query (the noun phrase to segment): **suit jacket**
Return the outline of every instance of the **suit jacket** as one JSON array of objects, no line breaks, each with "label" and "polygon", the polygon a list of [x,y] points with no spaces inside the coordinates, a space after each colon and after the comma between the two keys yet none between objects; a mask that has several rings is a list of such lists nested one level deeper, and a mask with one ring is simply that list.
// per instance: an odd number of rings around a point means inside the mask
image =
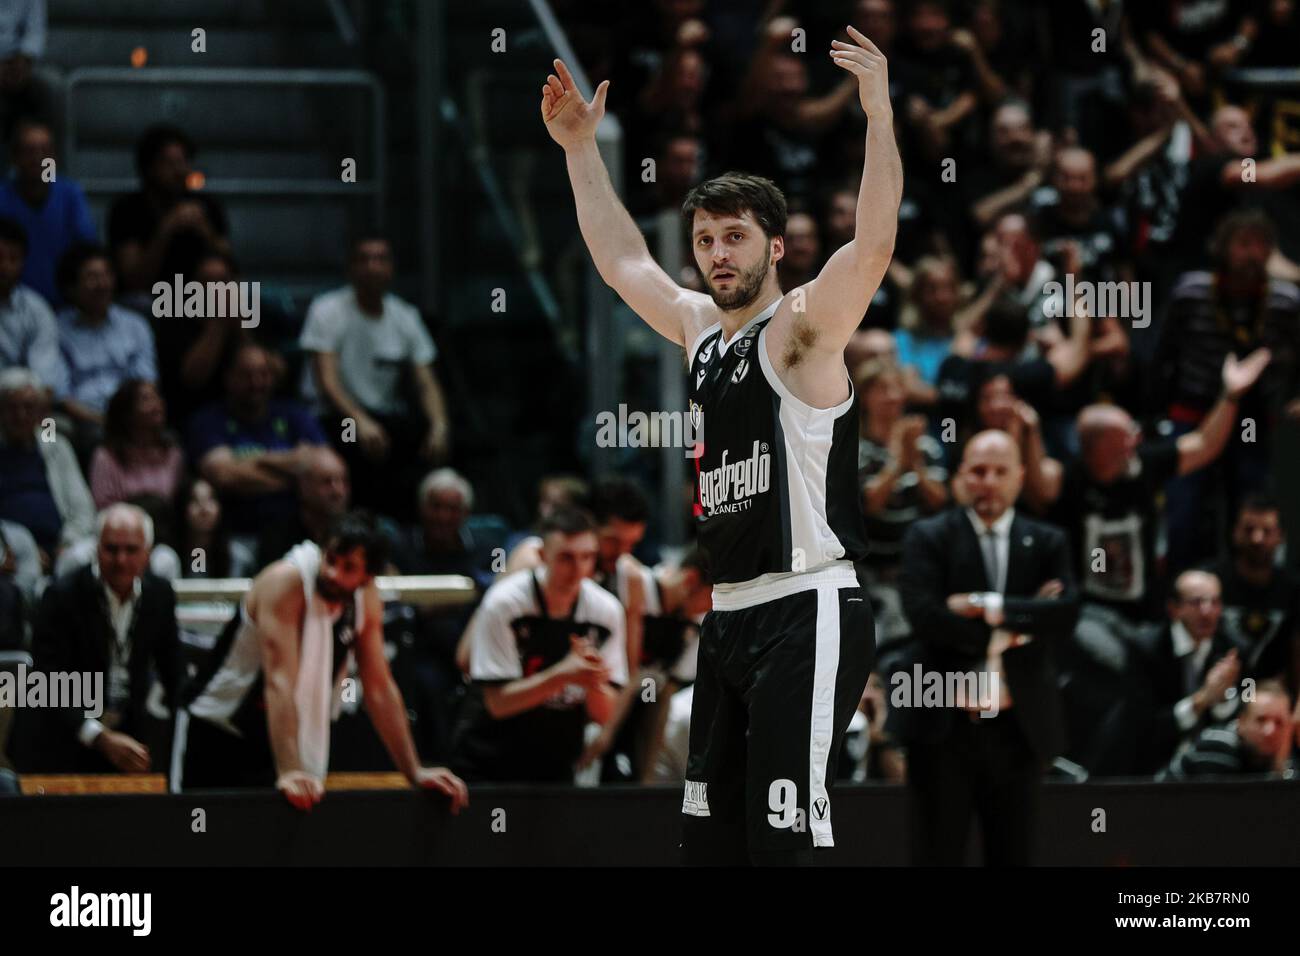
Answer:
[{"label": "suit jacket", "polygon": [[[1178,726],[1174,706],[1189,693],[1185,681],[1185,660],[1175,655],[1171,621],[1135,635],[1140,668],[1138,677],[1146,691],[1149,725],[1140,770],[1144,772],[1154,772],[1166,766],[1183,738],[1193,736],[1214,722],[1213,707],[1198,717],[1196,723],[1185,732]],[[1213,664],[1225,654],[1230,646],[1226,637],[1217,632],[1203,665],[1195,676],[1196,684],[1193,691],[1203,682]]]},{"label": "suit jacket", "polygon": [[[103,692],[107,706],[112,643],[115,638],[102,585],[91,567],[83,567],[56,580],[46,589],[39,604],[33,628],[32,653],[35,669],[45,672],[91,672],[103,674]],[[169,705],[175,701],[181,670],[175,595],[170,583],[146,571],[141,581],[141,590],[130,631],[129,697],[117,730],[140,739],[147,713],[146,704],[155,667]],[[18,712],[21,732],[15,727],[14,758],[21,770],[32,772],[91,772],[111,769],[104,760],[80,743],[77,734],[86,718],[80,708],[29,709]],[[155,771],[167,769],[159,764],[160,754],[154,753]]]},{"label": "suit jacket", "polygon": [[[1033,640],[1003,652],[1003,671],[1013,703],[1010,709],[1037,756],[1047,762],[1063,749],[1065,732],[1050,645],[1071,636],[1079,614],[1079,599],[1067,536],[1062,530],[1016,512],[1010,528],[1002,629],[1033,636]],[[995,590],[986,573],[979,540],[964,507],[954,507],[913,524],[905,535],[899,586],[903,605],[912,627],[914,656],[905,666],[919,662],[924,672],[965,673],[983,669],[992,630],[982,617],[968,618],[951,613],[946,604],[949,594]],[[893,709],[893,729],[903,741],[938,742],[950,732],[955,719],[970,719],[956,708],[910,707]],[[1057,598],[1037,598],[1038,588],[1053,578],[1060,580],[1065,591]]]}]

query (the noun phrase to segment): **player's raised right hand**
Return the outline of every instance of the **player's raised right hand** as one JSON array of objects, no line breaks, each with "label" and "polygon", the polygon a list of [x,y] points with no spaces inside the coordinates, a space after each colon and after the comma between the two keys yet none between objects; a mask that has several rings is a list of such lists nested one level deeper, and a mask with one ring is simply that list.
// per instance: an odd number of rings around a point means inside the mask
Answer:
[{"label": "player's raised right hand", "polygon": [[584,101],[569,70],[561,60],[554,59],[555,74],[549,75],[542,91],[541,112],[548,132],[557,143],[567,150],[594,138],[596,129],[605,111],[605,99],[609,81],[604,81],[598,86],[590,103]]}]

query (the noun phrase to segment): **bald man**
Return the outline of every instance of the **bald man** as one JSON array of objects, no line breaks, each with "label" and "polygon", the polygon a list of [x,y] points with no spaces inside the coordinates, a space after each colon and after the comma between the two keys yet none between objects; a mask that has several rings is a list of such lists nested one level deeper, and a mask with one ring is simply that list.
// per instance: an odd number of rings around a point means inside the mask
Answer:
[{"label": "bald man", "polygon": [[[1063,730],[1050,645],[1069,638],[1077,618],[1078,603],[1066,534],[1013,509],[1025,477],[1017,444],[1002,431],[979,432],[966,444],[957,478],[966,504],[914,523],[904,538],[900,588],[903,604],[919,644],[909,671],[893,674],[891,698],[895,733],[907,744],[913,862],[922,865],[958,865],[963,862],[972,816],[979,819],[987,865],[1025,865],[1032,861],[1041,774],[1063,746]],[[977,700],[959,693],[936,701],[899,692],[919,675],[924,683],[937,674],[944,686],[973,673],[990,692]]]},{"label": "bald man", "polygon": [[305,540],[321,543],[331,524],[348,510],[351,497],[350,475],[347,464],[339,454],[328,446],[308,446],[299,451],[300,466],[296,476],[298,496],[298,509],[265,528],[259,539],[257,557],[257,568],[262,569],[284,556],[290,548]]},{"label": "bald man", "polygon": [[[1231,354],[1224,361],[1220,375],[1221,397],[1196,428],[1180,436],[1143,441],[1141,430],[1130,414],[1118,406],[1097,404],[1084,407],[1077,418],[1081,455],[1064,463],[1059,484],[1041,489],[1044,500],[1057,503],[1052,519],[1070,532],[1075,566],[1084,600],[1115,610],[1134,622],[1159,620],[1161,589],[1155,566],[1155,539],[1159,516],[1156,501],[1172,478],[1190,474],[1218,460],[1238,423],[1240,400],[1255,384],[1272,355],[1262,348],[1239,361]],[[1189,559],[1189,555],[1170,555],[1172,561]],[[1171,537],[1182,530],[1174,526]]]},{"label": "bald man", "polygon": [[15,762],[27,772],[116,773],[167,772],[166,756],[148,746],[150,720],[146,705],[156,671],[168,703],[175,699],[180,672],[175,596],[171,584],[147,571],[154,527],[146,512],[134,505],[114,504],[98,514],[96,561],[56,580],[44,591],[33,628],[34,669],[47,673],[90,673],[98,693],[86,706],[21,712],[22,731],[15,729]]}]

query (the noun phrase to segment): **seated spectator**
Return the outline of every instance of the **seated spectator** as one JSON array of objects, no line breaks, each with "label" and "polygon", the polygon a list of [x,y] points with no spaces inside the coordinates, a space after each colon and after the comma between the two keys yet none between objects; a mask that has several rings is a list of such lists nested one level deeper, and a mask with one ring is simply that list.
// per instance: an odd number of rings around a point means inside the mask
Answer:
[{"label": "seated spectator", "polygon": [[1182,780],[1212,776],[1235,776],[1245,774],[1282,774],[1289,761],[1293,729],[1290,696],[1280,682],[1266,681],[1257,686],[1254,700],[1245,703],[1237,718],[1224,726],[1204,729],[1192,746],[1177,755],[1156,779],[1161,780]]},{"label": "seated spectator", "polygon": [[90,439],[82,444],[93,445],[101,435],[105,411],[111,397],[128,378],[152,383],[158,380],[153,336],[149,324],[140,315],[114,303],[115,276],[106,250],[96,245],[75,245],[63,256],[58,269],[59,285],[71,304],[58,315],[60,347],[69,375],[68,391],[63,398],[63,406],[77,426],[78,433]]},{"label": "seated spectator", "polygon": [[155,281],[172,282],[175,275],[191,276],[200,256],[210,247],[229,252],[227,217],[219,202],[208,194],[194,191],[195,180],[201,180],[191,166],[197,147],[183,130],[162,123],[146,129],[136,143],[135,162],[141,189],[114,201],[108,213],[107,235],[122,293],[136,302],[150,298]]},{"label": "seated spectator", "polygon": [[878,671],[872,671],[846,733],[837,773],[839,779],[855,782],[878,781],[900,784],[906,781],[906,756],[899,744],[885,728],[889,711],[885,686]]},{"label": "seated spectator", "polygon": [[256,570],[256,557],[252,549],[229,535],[224,525],[220,501],[213,486],[202,478],[193,478],[186,483],[177,497],[177,551],[181,559],[181,573],[183,578],[234,578],[251,576]]},{"label": "seated spectator", "polygon": [[1046,500],[1057,503],[1055,523],[1069,530],[1084,601],[1105,604],[1134,621],[1156,619],[1159,594],[1155,546],[1158,518],[1157,499],[1168,480],[1204,467],[1219,457],[1237,423],[1237,407],[1243,395],[1253,386],[1269,357],[1262,349],[1241,362],[1229,355],[1221,370],[1223,396],[1196,430],[1180,436],[1141,442],[1141,430],[1128,413],[1117,406],[1091,405],[1079,412],[1078,427],[1081,454],[1064,462],[1060,487],[1046,490]]},{"label": "seated spectator", "polygon": [[[1272,458],[1274,432],[1283,414],[1300,411],[1300,287],[1268,276],[1267,263],[1276,245],[1276,232],[1270,220],[1261,212],[1243,211],[1224,218],[1215,235],[1215,270],[1187,273],[1175,285],[1168,307],[1158,359],[1168,381],[1162,382],[1168,417],[1174,422],[1175,434],[1184,434],[1204,422],[1220,397],[1220,371],[1226,356],[1266,348],[1272,357],[1256,388],[1242,399],[1233,423],[1252,421],[1256,424],[1247,437],[1239,424],[1232,427],[1221,467],[1177,480],[1169,488],[1170,551],[1176,570],[1208,559],[1219,551],[1218,528],[1228,526],[1237,503],[1245,494],[1265,490]],[[1216,497],[1226,503],[1227,511],[1217,525],[1205,520],[1216,516],[1212,502]],[[1224,488],[1212,497],[1209,481],[1221,474]]]},{"label": "seated spectator", "polygon": [[1051,135],[1046,131],[1036,131],[1028,104],[1018,99],[1008,99],[995,109],[990,120],[988,135],[987,162],[979,163],[963,178],[965,194],[970,216],[976,228],[982,232],[993,226],[1000,217],[1025,203],[1035,191],[1043,185],[1051,159]]},{"label": "seated spectator", "polygon": [[959,279],[955,261],[925,256],[914,266],[911,293],[912,308],[904,310],[899,329],[895,333],[898,352],[898,362],[919,384],[932,388],[937,383],[940,366],[951,350],[955,320],[959,303]]},{"label": "seated spectator", "polygon": [[27,253],[27,237],[21,226],[9,219],[0,218],[0,367],[22,366],[31,370],[41,381],[53,397],[61,399],[66,393],[68,385],[68,371],[60,350],[58,326],[49,307],[40,295],[20,283]]},{"label": "seated spectator", "polygon": [[477,542],[466,522],[474,506],[473,488],[465,478],[451,468],[441,468],[427,474],[421,483],[418,495],[419,526],[397,530],[391,559],[403,575],[452,574],[472,577],[481,588],[489,587],[494,578],[492,553],[486,546]]},{"label": "seated spectator", "polygon": [[19,119],[23,117],[48,115],[51,107],[49,90],[33,74],[33,64],[44,55],[47,32],[46,3],[42,0],[11,0],[0,7],[0,133],[7,141]]},{"label": "seated spectator", "polygon": [[0,576],[11,580],[21,593],[26,609],[34,609],[46,582],[46,575],[42,568],[40,553],[33,536],[25,527],[15,522],[0,520]]},{"label": "seated spectator", "polygon": [[588,579],[595,569],[598,547],[594,520],[584,512],[564,508],[552,514],[543,527],[543,567],[509,574],[490,587],[468,630],[469,676],[475,683],[459,722],[453,745],[452,769],[464,779],[540,783],[573,783],[575,764],[583,750],[585,728],[589,721],[603,723],[611,718],[620,689],[628,681],[624,611],[618,600]]},{"label": "seated spectator", "polygon": [[847,368],[856,369],[865,363],[874,359],[880,359],[890,364],[898,364],[897,344],[894,335],[882,328],[859,328],[851,337],[845,351],[845,363]]},{"label": "seated spectator", "polygon": [[[1250,114],[1238,105],[1223,105],[1212,114],[1209,129],[1219,149],[1197,157],[1191,164],[1186,185],[1179,199],[1179,218],[1173,240],[1173,255],[1184,270],[1206,268],[1214,257],[1206,241],[1216,236],[1216,226],[1230,213],[1245,205],[1261,205],[1268,202],[1268,191],[1289,189],[1300,182],[1300,154],[1293,153],[1272,158],[1257,156],[1259,145]],[[1255,159],[1250,176],[1245,175],[1244,159]]]},{"label": "seated spectator", "polygon": [[968,144],[970,121],[979,104],[977,75],[972,50],[954,43],[949,4],[942,0],[915,0],[907,5],[906,28],[890,65],[902,92],[899,112],[906,125],[905,141],[928,162],[938,162],[944,157],[963,151]]},{"label": "seated spectator", "polygon": [[1056,391],[1077,380],[1087,367],[1090,358],[1088,348],[1089,318],[1078,310],[1071,320],[1071,335],[1052,344],[1043,355],[1034,355],[1027,348],[1030,338],[1030,323],[1026,310],[1013,299],[1001,296],[990,307],[983,321],[983,333],[968,354],[951,353],[941,364],[938,373],[939,419],[952,419],[960,433],[969,430],[972,412],[978,408],[978,386],[1002,372],[1007,376],[1015,395],[1036,409],[1050,408]]},{"label": "seated spectator", "polygon": [[63,305],[63,297],[56,280],[56,268],[65,253],[76,243],[93,243],[98,239],[89,206],[80,184],[66,175],[54,175],[54,155],[52,134],[47,123],[25,119],[16,126],[10,142],[12,163],[11,175],[0,182],[0,216],[17,222],[27,234],[28,250],[21,278],[23,284],[41,294],[53,309]]},{"label": "seated spectator", "polygon": [[157,673],[166,703],[174,703],[181,674],[174,594],[170,585],[146,571],[153,539],[152,521],[137,507],[118,503],[98,516],[98,553],[96,562],[52,583],[45,591],[33,628],[33,666],[44,672],[85,672],[104,675],[97,703],[103,710],[96,718],[82,713],[95,707],[27,711],[21,716],[35,715],[14,738],[22,743],[20,769],[33,772],[166,772],[169,755],[152,751],[147,744],[149,717],[146,704]]},{"label": "seated spectator", "polygon": [[326,443],[318,423],[305,407],[294,401],[272,398],[274,369],[264,348],[250,343],[238,347],[224,375],[224,399],[197,411],[190,424],[189,459],[219,493],[232,534],[257,535],[271,522],[296,509],[295,482],[310,447]]},{"label": "seated spectator", "polygon": [[[947,475],[942,448],[926,431],[924,416],[903,414],[905,396],[902,372],[895,366],[877,358],[861,366],[855,374],[855,386],[860,408],[858,455],[859,484],[862,489],[863,511],[870,549],[865,568],[870,583],[893,588],[897,578],[903,534],[916,519],[941,509],[948,503]],[[893,602],[899,633],[878,633],[879,640],[906,635],[908,629],[897,600]],[[883,623],[877,608],[877,628]]]},{"label": "seated spectator", "polygon": [[785,253],[777,264],[780,285],[783,290],[788,291],[812,281],[819,273],[824,261],[816,222],[808,212],[796,211],[789,214],[785,234]]},{"label": "seated spectator", "polygon": [[[507,559],[505,570],[507,574],[525,567],[536,566],[540,541],[535,530],[559,507],[581,507],[587,500],[591,490],[584,479],[571,475],[548,475],[538,482],[536,515],[534,528],[517,531],[508,536],[506,543]],[[520,547],[527,542],[529,547]]]},{"label": "seated spectator", "polygon": [[[1047,454],[1039,417],[1034,407],[1016,396],[1009,376],[996,366],[986,366],[983,370],[987,376],[977,387],[972,429],[979,431],[992,429],[1007,433],[1019,448],[1025,474],[1021,501],[1032,511],[1041,513],[1052,500],[1061,478],[1061,463]],[[958,447],[965,439],[966,435],[959,435]]]},{"label": "seated spectator", "polygon": [[327,446],[304,448],[299,456],[300,468],[297,474],[297,506],[288,514],[270,523],[259,537],[256,567],[260,570],[283,557],[295,545],[308,540],[321,544],[330,527],[343,514],[348,511],[351,491],[347,466],[341,457]]},{"label": "seated spectator", "polygon": [[[1144,683],[1144,696],[1150,703],[1149,726],[1129,729],[1144,743],[1139,749],[1139,773],[1154,773],[1169,762],[1180,744],[1211,723],[1230,716],[1241,672],[1240,659],[1235,649],[1226,651],[1217,633],[1222,612],[1221,585],[1217,578],[1205,572],[1186,571],[1176,579],[1167,606],[1168,621],[1158,629],[1137,635],[1137,670]],[[1232,688],[1234,697],[1226,696]]]},{"label": "seated spectator", "polygon": [[1279,678],[1292,687],[1300,687],[1300,574],[1277,561],[1285,541],[1279,501],[1258,493],[1243,500],[1233,528],[1231,552],[1204,568],[1217,576],[1222,585],[1223,599],[1222,633],[1229,645],[1238,649],[1244,676],[1258,679]]},{"label": "seated spectator", "polygon": [[52,419],[45,418],[48,406],[40,380],[27,369],[11,368],[0,372],[0,518],[23,525],[31,532],[43,553],[42,564],[48,570],[59,551],[94,535],[95,507],[70,443],[55,430]]},{"label": "seated spectator", "polygon": [[121,384],[108,401],[104,416],[104,442],[91,456],[90,485],[98,509],[144,494],[154,494],[169,502],[173,500],[184,469],[184,459],[180,447],[166,427],[165,403],[153,382],[130,378]]},{"label": "seated spectator", "polygon": [[[152,322],[158,365],[160,389],[167,398],[169,421],[178,431],[186,426],[197,409],[221,399],[222,372],[229,364],[235,351],[242,345],[255,341],[251,331],[243,328],[233,309],[228,309],[228,317],[208,316],[196,321],[192,319],[155,318]],[[201,283],[230,283],[236,281],[235,263],[229,254],[216,249],[209,249],[200,255],[192,273],[185,278]],[[268,353],[273,366],[278,370],[281,363],[278,356]]]},{"label": "seated spectator", "polygon": [[[316,298],[309,308],[300,343],[303,350],[313,354],[312,381],[335,419],[353,419],[350,429],[341,421],[334,441],[350,467],[357,503],[404,520],[411,516],[411,505],[423,462],[445,458],[449,452],[450,430],[445,400],[432,366],[437,353],[419,311],[390,292],[394,273],[391,245],[387,239],[367,236],[352,243],[349,266],[349,285]],[[403,382],[412,386],[418,410],[412,410]]]}]

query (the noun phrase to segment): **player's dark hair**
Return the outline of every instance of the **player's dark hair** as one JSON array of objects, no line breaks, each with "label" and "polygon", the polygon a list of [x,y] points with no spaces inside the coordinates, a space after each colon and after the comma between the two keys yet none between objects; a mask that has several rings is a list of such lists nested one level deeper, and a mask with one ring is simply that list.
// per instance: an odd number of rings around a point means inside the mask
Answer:
[{"label": "player's dark hair", "polygon": [[141,178],[145,177],[156,158],[170,145],[179,144],[184,151],[187,159],[192,160],[197,151],[195,143],[185,131],[171,124],[156,124],[146,129],[137,141],[135,149],[135,161],[136,169]]},{"label": "player's dark hair", "polygon": [[591,494],[590,503],[591,510],[598,524],[604,524],[612,518],[635,523],[649,521],[649,501],[645,493],[637,483],[629,479],[617,476],[608,476],[597,480]]},{"label": "player's dark hair", "polygon": [[338,554],[346,554],[359,547],[364,551],[366,572],[372,575],[378,574],[386,565],[388,554],[388,540],[378,528],[372,515],[363,509],[343,513],[332,521],[322,543],[325,549]]},{"label": "player's dark hair", "polygon": [[993,302],[986,314],[984,324],[984,336],[989,345],[1018,349],[1023,347],[1028,337],[1030,328],[1028,312],[1026,308],[1013,298],[1003,295]]},{"label": "player's dark hair", "polygon": [[57,286],[67,299],[70,290],[74,288],[85,264],[95,259],[104,259],[112,270],[112,261],[107,249],[98,243],[86,242],[74,242],[63,254],[58,261],[55,277]]},{"label": "player's dark hair", "polygon": [[1271,494],[1257,492],[1246,495],[1242,500],[1238,509],[1238,515],[1246,513],[1276,512],[1280,514],[1281,508],[1279,500]]},{"label": "player's dark hair", "polygon": [[0,217],[0,241],[7,242],[17,245],[23,250],[25,255],[28,250],[28,242],[26,230],[16,221],[7,217]]},{"label": "player's dark hair", "polygon": [[774,182],[764,177],[735,172],[727,172],[722,175],[705,181],[692,188],[683,202],[682,213],[685,225],[689,233],[693,226],[695,212],[700,209],[716,216],[728,215],[738,217],[749,211],[769,239],[784,235],[788,216],[786,199]]},{"label": "player's dark hair", "polygon": [[596,523],[590,512],[576,507],[560,506],[539,523],[539,532],[543,538],[547,535],[557,532],[565,536],[570,536],[585,533],[595,533]]}]

